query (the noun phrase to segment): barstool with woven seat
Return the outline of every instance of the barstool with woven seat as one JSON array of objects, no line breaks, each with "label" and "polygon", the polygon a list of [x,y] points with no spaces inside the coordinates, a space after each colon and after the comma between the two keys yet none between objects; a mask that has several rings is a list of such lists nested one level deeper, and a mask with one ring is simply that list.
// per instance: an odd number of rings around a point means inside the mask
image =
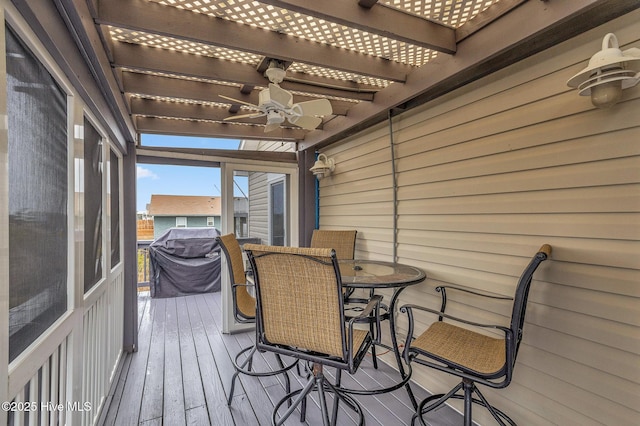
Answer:
[{"label": "barstool with woven seat", "polygon": [[[273,425],[281,425],[301,405],[301,421],[305,420],[307,395],[312,391],[317,390],[324,425],[337,425],[338,401],[342,402],[358,415],[358,424],[364,425],[363,412],[356,400],[340,387],[341,371],[345,370],[352,374],[356,372],[361,362],[372,343],[372,336],[369,330],[354,329],[357,318],[345,322],[340,271],[335,253],[333,249],[283,247],[246,244],[245,249],[253,268],[257,295],[257,349],[294,357],[312,364],[310,379],[304,387],[286,395],[275,405],[272,418]],[[364,318],[377,309],[380,300],[379,296],[372,300],[361,314]],[[324,366],[336,368],[335,384],[328,381],[323,372]],[[335,394],[332,413],[330,418],[325,396],[327,392]],[[292,397],[296,398],[286,412],[279,416],[278,409]]]},{"label": "barstool with woven seat", "polygon": [[[350,260],[354,259],[357,230],[323,230],[317,229],[313,231],[311,240],[310,247],[315,248],[329,248],[334,249],[338,260]],[[368,297],[354,297],[354,289],[344,289],[344,301],[346,305],[346,319],[349,320],[359,315],[362,310],[374,296],[374,291],[371,289]],[[388,319],[388,306],[380,302],[380,310],[378,319],[372,316],[360,319],[359,322],[368,323],[373,336],[375,331],[374,322]],[[374,368],[378,368],[375,344],[371,346],[372,361]],[[381,336],[374,336],[375,343],[380,343]]]},{"label": "barstool with woven seat", "polygon": [[[500,425],[516,425],[511,418],[488,402],[475,384],[480,384],[494,388],[506,388],[511,380],[520,343],[522,338],[525,314],[529,291],[533,275],[538,266],[551,255],[552,247],[546,243],[538,251],[520,277],[513,298],[480,292],[464,288],[449,286],[439,286],[435,288],[441,295],[442,301],[440,311],[411,304],[402,306],[400,310],[408,315],[408,331],[403,355],[407,364],[414,362],[459,377],[463,380],[447,393],[435,395],[425,398],[418,406],[412,420],[413,425],[418,418],[422,425],[428,425],[422,416],[437,408],[450,398],[464,399],[464,426],[472,426],[472,403],[478,404],[485,407]],[[513,300],[510,326],[483,324],[450,315],[445,313],[448,291],[463,292],[474,297],[480,297],[498,300]],[[414,311],[423,311],[437,316],[438,320],[434,322],[420,335],[414,336]],[[488,336],[486,331],[498,332],[501,336]]]},{"label": "barstool with woven seat", "polygon": [[[247,283],[241,248],[234,234],[227,234],[216,238],[227,258],[233,303],[233,312],[235,320],[240,323],[256,323],[256,300],[247,289],[253,285]],[[240,350],[232,361],[235,369],[227,402],[230,406],[234,395],[235,382],[239,374],[260,377],[282,374],[285,381],[286,392],[290,393],[290,380],[286,372],[297,364],[297,360],[285,366],[279,354],[275,355],[279,368],[275,370],[253,371],[253,357],[257,349],[255,343]]]}]

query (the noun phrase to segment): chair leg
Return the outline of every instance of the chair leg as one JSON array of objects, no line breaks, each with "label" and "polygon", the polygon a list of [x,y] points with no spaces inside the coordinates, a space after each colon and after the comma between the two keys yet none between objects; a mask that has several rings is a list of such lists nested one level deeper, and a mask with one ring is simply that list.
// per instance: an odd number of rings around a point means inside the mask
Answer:
[{"label": "chair leg", "polygon": [[[424,399],[419,405],[411,420],[411,425],[415,424],[417,418],[422,426],[429,426],[422,416],[443,404],[450,398],[460,399],[464,399],[464,426],[473,426],[472,411],[472,407],[474,403],[485,407],[492,415],[499,425],[504,426],[517,426],[513,420],[503,412],[490,404],[472,380],[464,379],[459,384],[446,394],[433,395]],[[462,395],[456,393],[461,390],[464,391]],[[479,398],[474,398],[474,392]]]},{"label": "chair leg", "polygon": [[[228,406],[230,406],[234,395],[235,383],[238,376],[247,364],[248,366],[247,371],[251,371],[253,355],[254,355],[256,351],[256,347],[254,344],[253,346],[245,348],[237,354],[233,363],[235,371],[232,377],[229,395],[227,401]],[[242,363],[238,364],[237,361],[239,357],[247,351],[249,351],[248,355]]]},{"label": "chair leg", "polygon": [[[339,404],[339,398],[336,396],[334,400],[333,410],[332,417],[332,424],[337,424],[337,419]],[[336,375],[335,386],[339,387],[341,382],[341,378],[342,370],[340,369],[336,369]]]},{"label": "chair leg", "polygon": [[[291,389],[290,380],[286,370],[285,365],[281,358],[279,354],[275,354],[275,356],[281,371],[283,371],[283,375],[285,380],[285,393],[287,394],[291,392]],[[291,401],[289,399],[289,406],[291,405]]]},{"label": "chair leg", "polygon": [[[321,409],[323,422],[323,426],[330,426],[329,414],[326,401],[324,389],[324,383],[325,379],[321,371],[319,374],[315,376],[316,387],[318,392],[319,404]],[[335,400],[334,403],[338,403]]]},{"label": "chair leg", "polygon": [[463,379],[464,403],[464,426],[472,426],[472,412],[473,396],[474,386],[473,382],[472,382],[467,379]]},{"label": "chair leg", "polygon": [[[416,411],[413,415],[411,425],[415,424],[415,420],[419,419],[421,426],[428,426],[424,419],[423,420],[423,415],[435,409],[443,404],[450,398],[457,396],[455,395],[463,386],[462,382],[458,384],[446,394],[437,394],[426,398],[420,402],[417,407]],[[429,403],[433,401],[436,401],[430,405]]]},{"label": "chair leg", "polygon": [[[277,403],[274,408],[272,418],[272,424],[276,426],[282,425],[293,412],[301,403],[305,404],[306,397],[313,389],[315,385],[315,379],[313,379],[308,381],[304,388],[294,391],[288,394]],[[284,402],[288,400],[295,395],[299,395],[298,396],[289,407],[285,413],[277,420],[277,412],[279,408]]]},{"label": "chair leg", "polygon": [[[343,401],[347,406],[358,414],[359,418],[358,426],[364,426],[364,415],[358,403],[349,395],[343,393],[326,379],[322,371],[323,367],[321,364],[313,364],[313,376],[307,383],[303,389],[296,390],[286,395],[279,401],[275,405],[272,418],[273,425],[278,426],[282,425],[298,406],[301,405],[301,422],[305,421],[306,404],[307,395],[315,389],[318,393],[320,408],[322,412],[323,422],[323,426],[337,426],[338,402],[339,400]],[[330,420],[325,391],[334,392],[335,398],[332,413],[332,417]],[[277,417],[278,410],[283,405],[285,401],[297,395],[297,396],[291,405],[281,417]],[[338,384],[340,379],[340,369],[337,375]]]},{"label": "chair leg", "polygon": [[[371,347],[372,360],[374,369],[378,369],[378,366],[376,353],[375,344],[372,344]],[[374,334],[374,329],[373,324],[371,321],[369,325],[370,327],[370,332],[373,337]]]},{"label": "chair leg", "polygon": [[235,382],[238,376],[239,372],[240,371],[236,370],[233,375],[232,377],[229,395],[227,401],[227,405],[229,406],[231,405],[234,394]]},{"label": "chair leg", "polygon": [[[280,356],[276,354],[276,358],[279,368],[275,370],[260,372],[253,371],[253,358],[257,350],[255,343],[254,345],[246,347],[236,354],[235,358],[232,360],[235,371],[232,377],[229,395],[227,401],[228,406],[230,406],[234,397],[235,383],[240,373],[256,377],[262,377],[276,375],[281,373],[284,375],[286,392],[290,393],[290,380],[288,376],[287,371],[298,365],[298,359],[287,365],[283,362]],[[246,352],[247,356],[240,363],[239,360]]]},{"label": "chair leg", "polygon": [[503,412],[489,403],[484,396],[477,387],[474,386],[474,392],[478,395],[479,399],[474,399],[473,401],[481,405],[485,406],[497,422],[502,426],[507,426],[503,421],[504,419],[510,426],[517,426],[515,422],[508,416]]},{"label": "chair leg", "polygon": [[[341,401],[348,407],[352,410],[355,411],[359,419],[358,426],[364,426],[364,415],[360,406],[354,398],[350,395],[344,392],[339,388],[333,385],[327,380],[325,378],[324,382],[329,391],[333,393],[336,397],[336,399]],[[337,411],[336,413],[336,417],[332,423],[333,426],[337,426]]]}]

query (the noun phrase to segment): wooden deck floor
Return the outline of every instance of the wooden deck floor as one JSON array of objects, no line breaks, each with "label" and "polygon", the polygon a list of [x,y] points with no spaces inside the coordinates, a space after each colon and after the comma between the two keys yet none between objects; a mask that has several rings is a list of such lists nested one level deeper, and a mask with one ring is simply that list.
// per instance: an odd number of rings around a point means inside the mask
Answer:
[{"label": "wooden deck floor", "polygon": [[[147,293],[139,293],[139,350],[124,357],[119,379],[115,383],[101,417],[99,424],[120,426],[131,425],[269,425],[273,406],[285,393],[281,377],[254,378],[241,375],[236,384],[232,407],[227,407],[226,400],[233,372],[231,357],[253,340],[253,333],[223,334],[221,330],[220,292],[165,299],[151,299]],[[406,392],[403,388],[390,393],[377,396],[356,396],[365,413],[367,425],[409,425],[413,411]],[[370,388],[392,383],[398,373],[382,362],[375,371],[369,358],[365,360],[355,376],[343,374],[343,386]],[[431,424],[445,426],[461,424],[461,417],[448,407],[443,407],[435,412]],[[319,410],[315,404],[308,404],[306,425],[322,424]],[[339,426],[356,424],[350,410],[341,410],[338,419]],[[259,356],[254,363],[256,369],[275,362],[273,355],[268,353]],[[297,376],[295,369],[289,372],[293,390],[302,387],[304,380]],[[300,425],[299,418],[294,415],[287,421],[286,425]],[[416,397],[421,398],[427,393],[417,386],[413,386]]]}]

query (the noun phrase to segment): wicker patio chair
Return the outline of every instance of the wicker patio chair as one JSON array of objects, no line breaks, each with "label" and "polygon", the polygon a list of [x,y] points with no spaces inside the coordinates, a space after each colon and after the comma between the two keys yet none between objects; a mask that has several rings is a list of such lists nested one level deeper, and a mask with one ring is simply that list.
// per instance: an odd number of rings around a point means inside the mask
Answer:
[{"label": "wicker patio chair", "polygon": [[[317,229],[313,231],[311,240],[310,247],[315,248],[330,248],[335,249],[337,260],[350,260],[354,259],[357,230],[321,230]],[[371,290],[368,298],[362,297],[354,297],[354,289],[349,289],[345,288],[343,291],[347,312],[346,319],[348,320],[354,317],[350,314],[360,312],[373,296],[375,291]],[[374,324],[375,319],[373,315],[368,318],[364,318],[359,322],[364,322],[369,324],[372,335],[375,331]],[[380,305],[381,312],[379,320],[388,319],[388,307],[384,304]],[[371,345],[371,351],[374,369],[378,367],[375,345]],[[374,336],[376,343],[380,341],[381,336]]]},{"label": "wicker patio chair", "polygon": [[[241,248],[234,234],[230,233],[216,238],[226,256],[229,273],[233,303],[233,312],[235,320],[240,323],[256,323],[256,298],[247,290],[254,284],[247,284]],[[233,360],[235,371],[232,377],[231,385],[227,403],[231,405],[234,394],[235,382],[239,374],[260,377],[282,374],[285,381],[286,392],[290,393],[290,381],[287,371],[297,364],[297,360],[287,365],[283,362],[279,354],[275,354],[279,368],[275,370],[253,371],[253,357],[257,349],[255,343],[244,348],[238,352]]]},{"label": "wicker patio chair", "polygon": [[[275,405],[272,418],[273,425],[281,425],[301,404],[301,421],[305,421],[307,396],[316,389],[325,425],[337,423],[338,406],[339,400],[358,414],[360,426],[364,424],[362,409],[353,397],[340,388],[342,369],[354,374],[372,343],[372,336],[369,330],[354,329],[356,318],[345,323],[341,278],[335,251],[330,249],[281,247],[247,244],[245,248],[255,274],[257,301],[257,349],[295,357],[310,364],[310,378],[305,386],[286,395]],[[335,383],[331,383],[323,374],[324,366],[337,368]],[[360,315],[367,316],[377,308],[380,298],[376,296]],[[288,409],[280,417],[277,413],[284,402],[292,397],[296,398]],[[334,394],[332,415],[330,420],[325,392]]]},{"label": "wicker patio chair", "polygon": [[[441,293],[442,304],[440,311],[409,304],[401,307],[401,312],[406,312],[409,320],[408,331],[403,357],[407,363],[415,362],[459,377],[463,380],[446,394],[434,395],[426,398],[419,404],[412,420],[413,425],[418,418],[422,425],[427,425],[423,415],[438,407],[450,398],[464,399],[464,426],[472,426],[472,403],[485,406],[499,424],[505,425],[504,420],[511,425],[516,425],[505,413],[489,404],[476,385],[480,384],[495,388],[506,388],[511,381],[522,334],[528,295],[533,274],[539,265],[551,255],[551,245],[544,244],[532,259],[520,278],[513,298],[487,294],[451,286],[440,286],[435,289]],[[511,320],[509,327],[479,323],[455,317],[445,313],[448,290],[462,291],[473,296],[513,301]],[[425,311],[439,317],[421,335],[414,337],[414,310]],[[482,329],[496,332],[504,336],[498,338],[472,330],[475,326],[476,331]]]},{"label": "wicker patio chair", "polygon": [[339,260],[346,259],[354,259],[356,236],[358,231],[354,230],[319,230],[317,229],[313,231],[311,240],[310,247],[315,248],[331,248],[335,250],[337,259]]}]

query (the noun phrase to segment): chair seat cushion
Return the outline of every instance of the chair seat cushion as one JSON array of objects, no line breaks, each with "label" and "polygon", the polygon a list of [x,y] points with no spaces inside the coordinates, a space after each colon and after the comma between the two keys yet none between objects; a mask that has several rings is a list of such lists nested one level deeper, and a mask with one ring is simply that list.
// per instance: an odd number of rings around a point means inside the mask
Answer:
[{"label": "chair seat cushion", "polygon": [[246,290],[247,289],[242,288],[237,290],[237,299],[236,297],[237,305],[237,309],[241,315],[247,318],[256,318],[256,302],[255,298],[251,297]]},{"label": "chair seat cushion", "polygon": [[357,353],[359,349],[360,349],[366,338],[369,332],[368,330],[354,329],[353,332],[353,340],[354,338],[353,347],[354,353]]},{"label": "chair seat cushion", "polygon": [[412,348],[417,349],[425,354],[432,354],[439,358],[450,361],[456,365],[484,375],[490,375],[497,372],[505,366],[505,339],[493,338],[446,322],[436,321],[411,344]]}]

